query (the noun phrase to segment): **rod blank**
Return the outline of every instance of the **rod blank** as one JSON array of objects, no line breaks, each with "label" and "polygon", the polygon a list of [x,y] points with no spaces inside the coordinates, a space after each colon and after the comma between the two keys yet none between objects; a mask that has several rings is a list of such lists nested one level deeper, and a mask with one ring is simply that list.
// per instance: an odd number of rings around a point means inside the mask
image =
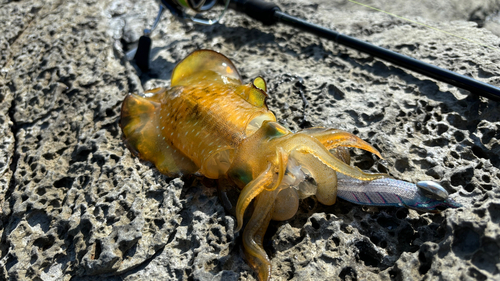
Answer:
[{"label": "rod blank", "polygon": [[275,11],[273,16],[281,22],[311,33],[323,38],[331,40],[343,45],[368,54],[407,69],[427,76],[435,79],[458,87],[493,100],[500,100],[500,88],[494,86],[457,73],[452,71],[441,68],[415,59],[384,48],[379,47],[363,41],[308,22],[304,20],[288,15],[280,11]]},{"label": "rod blank", "polygon": [[457,73],[452,71],[441,68],[395,52],[334,31],[308,22],[302,19],[291,16],[281,11],[279,7],[271,2],[266,2],[262,0],[231,0],[230,7],[247,15],[267,25],[271,25],[280,22],[294,27],[316,35],[373,56],[407,69],[449,84],[469,91],[472,93],[494,100],[500,101],[500,88],[494,86]]}]

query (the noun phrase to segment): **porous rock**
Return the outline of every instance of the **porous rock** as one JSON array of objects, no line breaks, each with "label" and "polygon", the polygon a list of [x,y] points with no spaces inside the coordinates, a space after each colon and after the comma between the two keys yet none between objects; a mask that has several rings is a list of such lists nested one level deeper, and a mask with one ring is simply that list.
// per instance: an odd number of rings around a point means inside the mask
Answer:
[{"label": "porous rock", "polygon": [[[170,73],[177,62],[194,50],[204,48],[220,51],[234,61],[246,82],[261,74],[269,84],[269,105],[280,122],[294,130],[311,126],[329,126],[353,132],[382,151],[385,160],[381,161],[366,153],[353,151],[353,164],[367,170],[389,172],[393,177],[414,182],[427,179],[439,181],[464,207],[435,214],[421,213],[400,208],[367,208],[339,200],[334,206],[325,207],[311,199],[302,200],[297,216],[287,222],[272,222],[264,241],[273,266],[273,278],[277,280],[492,280],[500,278],[500,116],[498,103],[457,88],[408,71],[369,56],[283,25],[264,26],[232,11],[228,12],[222,25],[202,26],[179,22],[166,15],[153,35],[151,72],[142,73],[124,58],[124,54],[153,20],[157,8],[153,1],[3,1],[1,10],[0,137],[0,280],[255,280],[256,276],[244,260],[234,218],[224,210],[213,187],[205,186],[196,178],[171,179],[162,175],[150,164],[139,161],[124,146],[118,124],[121,102],[126,94],[159,85],[168,85]],[[386,15],[367,11],[343,9],[343,1],[276,1],[288,13],[341,32],[495,85],[500,86],[500,38],[472,22],[419,20],[429,25],[481,43],[477,44]]]}]

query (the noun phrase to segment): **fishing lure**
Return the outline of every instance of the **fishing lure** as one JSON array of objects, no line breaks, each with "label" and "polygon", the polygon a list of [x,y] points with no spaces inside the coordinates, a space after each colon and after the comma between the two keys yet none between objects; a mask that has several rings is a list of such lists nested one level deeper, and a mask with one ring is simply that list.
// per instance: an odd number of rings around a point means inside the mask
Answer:
[{"label": "fishing lure", "polygon": [[199,50],[191,54],[178,64],[173,71],[170,88],[158,88],[145,92],[144,96],[129,94],[122,104],[121,125],[125,140],[130,149],[142,159],[154,163],[160,172],[170,176],[197,174],[213,179],[219,179],[231,182],[241,190],[235,209],[238,231],[242,228],[245,210],[253,203],[253,212],[243,232],[243,244],[247,259],[257,272],[260,280],[269,280],[271,275],[271,263],[261,244],[270,220],[287,220],[294,216],[298,209],[300,199],[315,196],[319,202],[329,206],[336,202],[337,196],[358,204],[385,206],[401,206],[428,211],[461,206],[449,198],[446,190],[436,183],[425,181],[414,184],[389,178],[386,174],[367,173],[349,165],[350,159],[347,147],[360,148],[381,157],[380,153],[368,143],[345,131],[323,128],[310,128],[294,133],[276,122],[276,118],[266,105],[266,83],[260,76],[251,83],[243,84],[235,65],[224,56],[211,50]]}]

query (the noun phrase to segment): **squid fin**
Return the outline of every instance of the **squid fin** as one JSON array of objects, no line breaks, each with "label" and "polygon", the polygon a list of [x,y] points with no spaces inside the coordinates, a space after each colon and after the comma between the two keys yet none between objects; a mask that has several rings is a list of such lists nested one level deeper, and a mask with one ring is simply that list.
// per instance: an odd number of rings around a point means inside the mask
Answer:
[{"label": "squid fin", "polygon": [[133,152],[143,160],[152,162],[160,172],[169,176],[175,176],[193,173],[198,170],[195,164],[186,156],[174,147],[162,136],[158,120],[160,107],[159,98],[167,90],[162,88],[158,88],[145,92],[145,97],[134,94],[128,95],[124,100],[121,111],[121,119],[120,124],[126,142]]},{"label": "squid fin", "polygon": [[265,106],[265,102],[267,97],[267,86],[265,81],[262,77],[258,76],[260,77],[255,78],[252,84],[249,89],[248,96],[246,99],[249,103],[257,107],[261,107]]},{"label": "squid fin", "polygon": [[188,85],[198,81],[203,80],[219,81],[226,84],[228,83],[241,84],[241,78],[236,68],[228,58],[217,52],[209,50],[199,50],[192,53],[183,60],[174,68],[171,79],[171,85],[173,86]]},{"label": "squid fin", "polygon": [[265,81],[262,77],[258,76],[260,77],[255,78],[253,82],[253,85],[258,88],[265,92],[267,91],[267,85]]},{"label": "squid fin", "polygon": [[238,87],[235,93],[252,105],[259,108],[265,107],[267,110],[266,100],[267,96],[266,89],[267,88],[266,83],[262,77],[258,77],[254,79],[253,83],[249,83]]}]

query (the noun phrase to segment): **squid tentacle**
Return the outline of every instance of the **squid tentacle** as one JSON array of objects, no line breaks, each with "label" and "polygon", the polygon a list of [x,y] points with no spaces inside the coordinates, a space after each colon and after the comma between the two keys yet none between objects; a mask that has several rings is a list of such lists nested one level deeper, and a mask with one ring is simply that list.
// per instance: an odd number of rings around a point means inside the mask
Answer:
[{"label": "squid tentacle", "polygon": [[319,160],[330,168],[338,172],[363,181],[369,181],[386,177],[388,176],[386,174],[378,173],[366,173],[358,168],[348,165],[339,159],[338,159],[331,154],[329,152],[324,146],[315,144],[314,142],[310,142],[306,145],[302,145],[296,148],[296,150],[305,153],[310,153]]},{"label": "squid tentacle", "polygon": [[270,189],[266,189],[266,190],[271,191],[276,190],[274,189],[278,188],[282,181],[284,176],[287,162],[287,158],[288,158],[283,148],[279,147],[277,149],[277,158],[278,164],[277,162],[278,170],[278,178],[275,182],[275,183]]},{"label": "squid tentacle", "polygon": [[257,196],[255,204],[255,210],[250,219],[243,233],[243,244],[247,258],[252,266],[255,268],[259,275],[259,280],[269,280],[271,273],[271,263],[269,258],[263,247],[263,239],[272,215],[275,203],[279,190],[277,189],[271,191],[265,191]]},{"label": "squid tentacle", "polygon": [[253,199],[260,194],[263,190],[272,191],[276,190],[280,185],[283,179],[286,169],[286,165],[288,157],[285,152],[282,148],[278,148],[277,153],[277,162],[278,177],[272,185],[272,171],[274,170],[271,164],[269,164],[266,170],[262,173],[257,178],[253,180],[244,187],[239,196],[236,208],[236,214],[238,225],[236,231],[240,230],[243,224],[243,217],[246,209]]},{"label": "squid tentacle", "polygon": [[379,151],[371,145],[365,141],[353,134],[348,132],[337,129],[313,128],[309,128],[299,132],[310,136],[315,138],[323,144],[326,149],[329,150],[339,147],[350,147],[362,149],[372,153],[383,159],[383,158]]},{"label": "squid tentacle", "polygon": [[236,231],[242,230],[243,222],[243,217],[246,209],[253,199],[259,195],[268,185],[272,184],[271,164],[269,164],[266,170],[262,173],[256,178],[249,183],[242,189],[236,205],[236,216],[238,227],[237,225]]}]

